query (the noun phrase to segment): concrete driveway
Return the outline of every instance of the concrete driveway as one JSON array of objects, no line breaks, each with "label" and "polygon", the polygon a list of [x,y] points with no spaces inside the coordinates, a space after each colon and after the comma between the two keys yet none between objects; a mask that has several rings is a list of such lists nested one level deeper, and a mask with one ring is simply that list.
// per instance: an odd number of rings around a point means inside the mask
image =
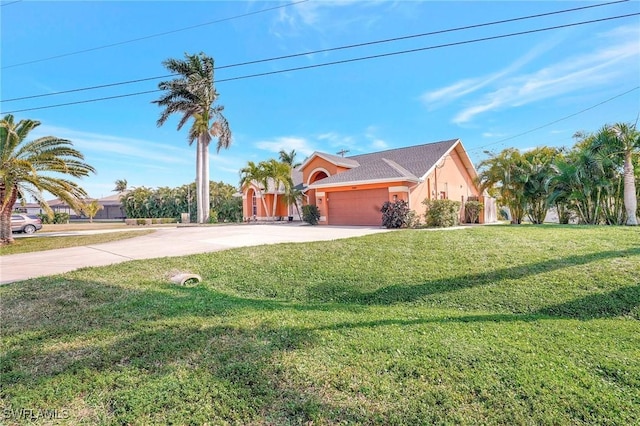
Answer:
[{"label": "concrete driveway", "polygon": [[244,224],[207,227],[194,227],[162,228],[151,234],[124,240],[101,244],[60,249],[39,252],[0,256],[0,284],[67,272],[83,267],[108,265],[131,260],[178,256],[223,250],[232,248],[291,242],[302,242],[332,240],[384,232],[388,230],[377,227],[352,227],[312,226],[296,224],[272,224],[248,225]]}]

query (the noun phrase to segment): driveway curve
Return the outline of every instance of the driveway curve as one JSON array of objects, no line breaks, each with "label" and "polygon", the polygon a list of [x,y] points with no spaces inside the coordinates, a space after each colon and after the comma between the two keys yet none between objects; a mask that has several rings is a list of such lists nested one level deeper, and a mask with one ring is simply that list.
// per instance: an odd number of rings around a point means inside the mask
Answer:
[{"label": "driveway curve", "polygon": [[291,242],[304,242],[334,240],[384,232],[389,230],[377,227],[358,227],[312,226],[296,224],[272,224],[248,225],[244,224],[204,227],[190,227],[162,228],[153,233],[129,239],[100,244],[19,254],[0,256],[0,284],[69,272],[82,267],[103,266],[132,260],[179,256],[218,251],[232,248]]}]

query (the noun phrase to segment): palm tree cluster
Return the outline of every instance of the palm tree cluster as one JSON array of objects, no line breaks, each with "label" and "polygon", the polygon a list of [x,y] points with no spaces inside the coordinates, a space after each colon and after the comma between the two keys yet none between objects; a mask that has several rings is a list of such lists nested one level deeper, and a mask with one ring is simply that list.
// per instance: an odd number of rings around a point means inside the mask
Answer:
[{"label": "palm tree cluster", "polygon": [[80,178],[96,172],[93,167],[84,162],[84,156],[74,148],[71,141],[51,136],[47,136],[27,141],[28,134],[40,125],[39,121],[25,119],[16,123],[13,116],[9,114],[3,117],[0,122],[0,244],[9,244],[13,242],[11,227],[11,214],[15,202],[26,202],[28,195],[32,197],[50,217],[53,213],[43,194],[47,192],[59,198],[75,208],[79,208],[80,200],[87,197],[86,191],[68,177]]},{"label": "palm tree cluster", "polygon": [[[298,210],[298,203],[302,197],[302,192],[294,187],[292,176],[292,170],[301,164],[295,161],[296,153],[294,149],[289,152],[282,150],[279,153],[279,160],[273,159],[262,161],[256,164],[255,162],[249,161],[246,166],[240,170],[240,185],[242,189],[252,184],[261,194],[261,198],[264,210],[272,220],[276,220],[276,211],[278,200],[278,196],[281,195],[288,206],[295,206]],[[274,196],[271,208],[267,205],[264,195],[268,192],[273,192]],[[301,216],[299,210],[297,215]]]},{"label": "palm tree cluster", "polygon": [[177,113],[182,115],[177,126],[178,131],[192,118],[193,122],[188,134],[188,141],[190,145],[196,140],[196,182],[197,204],[197,223],[208,223],[210,198],[208,184],[210,180],[209,161],[209,145],[213,138],[217,138],[217,152],[230,146],[232,137],[229,123],[222,113],[224,107],[215,103],[219,95],[214,86],[214,60],[203,53],[195,55],[185,54],[185,60],[168,59],[162,63],[168,71],[179,76],[173,80],[160,82],[158,87],[165,92],[159,99],[153,102],[164,108],[157,122],[157,126],[162,126],[170,116]]},{"label": "palm tree cluster", "polygon": [[524,152],[510,147],[480,163],[478,180],[481,188],[486,189],[509,209],[512,223],[520,224],[526,215],[531,222],[537,224],[542,223],[549,208],[555,207],[561,223],[567,223],[572,217],[585,224],[637,225],[638,201],[640,194],[640,134],[634,125],[619,123],[613,125],[606,125],[593,134],[576,133],[577,142],[571,150],[543,147]]}]

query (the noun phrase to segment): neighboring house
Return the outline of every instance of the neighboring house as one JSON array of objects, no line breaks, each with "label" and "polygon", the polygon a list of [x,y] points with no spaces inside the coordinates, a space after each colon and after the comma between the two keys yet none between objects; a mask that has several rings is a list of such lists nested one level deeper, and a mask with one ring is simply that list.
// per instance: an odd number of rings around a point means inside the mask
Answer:
[{"label": "neighboring house", "polygon": [[[102,198],[97,200],[103,207],[94,218],[96,220],[104,220],[125,219],[125,214],[120,199],[121,193]],[[57,198],[46,202],[55,213],[65,213],[69,214],[71,219],[75,219],[84,218],[81,212],[77,212],[65,202]],[[19,204],[14,205],[14,210],[29,214],[41,214],[45,211],[36,203],[28,203],[23,206]],[[92,202],[94,199],[86,199],[85,202]]]},{"label": "neighboring house", "polygon": [[[381,216],[380,208],[385,201],[406,200],[411,209],[421,216],[426,208],[421,202],[426,199],[450,199],[464,203],[472,198],[483,202],[484,208],[480,219],[481,223],[495,222],[496,218],[495,200],[480,192],[474,181],[477,175],[476,171],[460,140],[450,140],[347,157],[319,152],[314,152],[296,171],[301,174],[301,186],[305,195],[305,204],[315,204],[321,212],[320,224],[337,225],[358,225],[381,226]],[[268,197],[273,189],[263,191],[251,186],[243,191],[245,217],[255,216],[260,221],[262,210],[260,196]],[[287,206],[282,203],[277,212],[286,211]],[[459,216],[464,217],[464,212],[462,208]]]}]

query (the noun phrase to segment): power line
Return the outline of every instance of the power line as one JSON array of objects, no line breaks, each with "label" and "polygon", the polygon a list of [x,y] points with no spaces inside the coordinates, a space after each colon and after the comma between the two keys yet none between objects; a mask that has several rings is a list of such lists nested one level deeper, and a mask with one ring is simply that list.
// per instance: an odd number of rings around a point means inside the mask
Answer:
[{"label": "power line", "polygon": [[[385,43],[403,40],[471,29],[524,20],[559,14],[620,3],[628,2],[630,0],[620,0],[612,2],[586,6],[545,13],[526,16],[484,23],[429,32],[361,43],[310,51],[288,55],[268,58],[215,67],[218,70],[261,63],[315,54]],[[36,98],[52,96],[83,91],[92,90],[129,84],[137,83],[176,76],[177,74],[166,75],[137,79],[121,82],[98,85],[82,88],[72,89],[50,93],[13,98],[1,101],[4,103]]]},{"label": "power line", "polygon": [[577,112],[558,119],[515,135],[475,148],[468,150],[469,152],[481,150],[489,146],[499,144],[522,136],[536,131],[573,117],[593,109],[639,89],[640,89],[640,86],[637,86],[631,89],[607,99],[589,107],[581,110]]},{"label": "power line", "polygon": [[262,13],[307,2],[310,0],[302,0],[294,2],[243,14],[190,26],[178,29],[150,35],[115,43],[100,46],[96,47],[53,56],[29,61],[5,66],[0,69],[5,69],[17,67],[29,64],[37,63],[70,56],[122,45],[153,38],[176,33],[214,24],[237,19],[261,13]]},{"label": "power line", "polygon": [[[348,59],[281,70],[259,73],[218,80],[217,83],[226,82],[296,71],[323,67],[393,56],[423,51],[493,40],[547,31],[619,19],[640,15],[640,12],[574,23],[542,28],[475,39],[405,50]],[[0,114],[5,114],[38,110],[106,100],[134,96],[162,91],[158,89],[154,90],[99,98],[45,106],[4,112]]]},{"label": "power line", "polygon": [[0,7],[2,7],[18,3],[24,1],[22,0],[14,0],[16,1],[7,2],[9,3],[4,3],[0,4]]}]

